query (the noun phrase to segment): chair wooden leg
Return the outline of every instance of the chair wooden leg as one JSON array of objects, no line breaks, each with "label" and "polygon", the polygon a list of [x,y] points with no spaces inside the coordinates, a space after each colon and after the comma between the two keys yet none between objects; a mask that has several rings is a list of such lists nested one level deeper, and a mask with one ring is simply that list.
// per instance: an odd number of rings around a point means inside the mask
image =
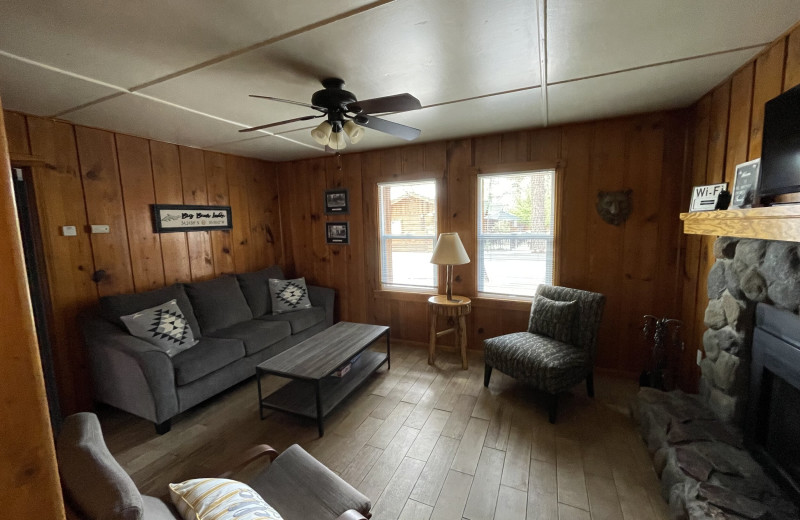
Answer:
[{"label": "chair wooden leg", "polygon": [[484,382],[484,386],[487,387],[489,386],[490,379],[492,371],[492,367],[490,365],[486,364],[485,363]]},{"label": "chair wooden leg", "polygon": [[554,425],[556,421],[558,402],[558,394],[548,394],[548,404],[549,422]]},{"label": "chair wooden leg", "polygon": [[593,372],[589,372],[589,373],[586,378],[586,384],[587,392],[588,396],[593,398],[594,396],[594,389]]}]

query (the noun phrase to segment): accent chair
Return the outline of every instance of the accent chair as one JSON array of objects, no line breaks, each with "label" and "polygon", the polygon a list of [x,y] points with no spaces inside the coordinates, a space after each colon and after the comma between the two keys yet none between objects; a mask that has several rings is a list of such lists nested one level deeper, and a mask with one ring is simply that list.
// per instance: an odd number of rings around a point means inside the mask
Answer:
[{"label": "accent chair", "polygon": [[488,387],[493,367],[513,378],[527,383],[548,394],[549,422],[555,423],[558,404],[558,394],[567,390],[585,379],[589,397],[594,397],[593,378],[593,369],[596,353],[596,340],[606,297],[598,293],[557,286],[539,285],[532,303],[527,331],[508,334],[484,340],[485,369],[484,386]]}]

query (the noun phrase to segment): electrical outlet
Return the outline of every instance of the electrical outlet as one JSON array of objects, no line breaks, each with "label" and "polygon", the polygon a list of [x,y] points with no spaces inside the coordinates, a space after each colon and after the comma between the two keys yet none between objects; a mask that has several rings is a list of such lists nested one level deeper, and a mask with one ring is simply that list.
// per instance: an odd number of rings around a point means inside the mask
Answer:
[{"label": "electrical outlet", "polygon": [[91,232],[94,234],[105,234],[110,232],[110,227],[107,225],[91,225]]},{"label": "electrical outlet", "polygon": [[703,353],[702,351],[698,349],[697,351],[696,358],[696,362],[699,367],[703,358]]}]

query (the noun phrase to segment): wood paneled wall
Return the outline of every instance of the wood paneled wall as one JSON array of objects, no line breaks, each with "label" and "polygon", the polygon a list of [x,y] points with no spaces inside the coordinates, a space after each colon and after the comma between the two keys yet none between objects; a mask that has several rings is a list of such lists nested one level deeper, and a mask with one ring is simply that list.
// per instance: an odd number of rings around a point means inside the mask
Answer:
[{"label": "wood paneled wall", "polygon": [[[788,34],[779,38],[769,48],[742,67],[727,80],[699,100],[692,108],[692,185],[726,182],[732,187],[736,165],[760,157],[765,102],[800,83],[800,26]],[[705,330],[704,315],[708,303],[707,290],[707,276],[714,262],[713,250],[714,236],[687,235],[682,280],[683,299],[682,318],[686,325],[685,337],[689,338],[682,359],[683,387],[694,389],[699,378],[699,369],[696,365],[696,349],[702,349],[702,336]],[[681,211],[686,211],[689,205],[690,191],[683,192]]]},{"label": "wood paneled wall", "polygon": [[[11,156],[33,156],[44,161],[32,169],[51,299],[51,335],[61,411],[66,414],[91,408],[92,398],[90,378],[77,320],[79,312],[97,302],[99,296],[158,288],[172,283],[203,280],[225,273],[249,271],[284,262],[275,167],[271,163],[164,143],[10,112],[5,112]],[[151,205],[155,203],[231,205],[233,221],[232,231],[153,234]],[[89,224],[109,224],[111,232],[107,234],[89,234]],[[79,233],[74,237],[61,236],[61,226],[74,225]],[[92,281],[93,273],[103,270],[106,274],[98,284]]]},{"label": "wood paneled wall", "polygon": [[17,216],[2,113],[0,113],[0,239],[3,245],[0,249],[0,284],[3,288],[3,297],[0,306],[0,403],[0,468],[0,501],[3,518],[38,518],[63,519],[65,515],[60,486],[43,376],[25,270],[25,263]]},{"label": "wood paneled wall", "polygon": [[[458,231],[471,258],[476,260],[476,177],[483,171],[511,171],[532,167],[559,167],[561,194],[559,218],[558,284],[603,292],[608,298],[599,344],[598,366],[633,376],[646,366],[648,354],[639,341],[643,313],[674,317],[680,315],[681,236],[678,215],[682,194],[689,191],[690,173],[685,161],[688,121],[682,111],[424,144],[342,156],[340,165],[335,157],[278,164],[278,173],[288,272],[307,278],[312,283],[337,288],[339,318],[391,325],[393,336],[427,343],[427,294],[381,290],[379,279],[379,250],[377,212],[377,182],[429,178],[437,179],[439,231]],[[454,293],[473,297],[473,311],[468,320],[470,348],[481,348],[483,339],[525,329],[530,302],[477,296],[476,262],[455,268]],[[627,222],[617,228],[602,221],[595,210],[597,192],[633,188],[633,211]],[[350,189],[350,216],[325,216],[322,192],[336,186]],[[325,245],[325,221],[345,220],[350,223],[350,245]]]}]

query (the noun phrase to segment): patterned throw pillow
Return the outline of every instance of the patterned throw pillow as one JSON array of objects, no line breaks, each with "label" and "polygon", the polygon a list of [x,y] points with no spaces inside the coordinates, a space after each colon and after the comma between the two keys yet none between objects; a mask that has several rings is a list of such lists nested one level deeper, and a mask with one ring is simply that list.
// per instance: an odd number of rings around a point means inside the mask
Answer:
[{"label": "patterned throw pillow", "polygon": [[577,301],[554,301],[539,295],[535,295],[533,309],[529,322],[529,332],[546,336],[565,343],[573,343],[574,332],[578,307]]},{"label": "patterned throw pillow", "polygon": [[269,289],[271,297],[273,314],[278,314],[310,308],[312,306],[308,294],[308,292],[304,278],[287,280],[277,279],[269,279]]},{"label": "patterned throw pillow", "polygon": [[134,336],[141,338],[158,347],[171,357],[193,346],[197,343],[188,322],[178,306],[176,298],[161,305],[154,307],[129,315],[120,317],[130,333]]},{"label": "patterned throw pillow", "polygon": [[191,479],[180,483],[169,484],[171,500],[184,520],[282,520],[281,515],[274,509],[255,491],[250,487],[240,482],[232,480],[215,478]]}]

